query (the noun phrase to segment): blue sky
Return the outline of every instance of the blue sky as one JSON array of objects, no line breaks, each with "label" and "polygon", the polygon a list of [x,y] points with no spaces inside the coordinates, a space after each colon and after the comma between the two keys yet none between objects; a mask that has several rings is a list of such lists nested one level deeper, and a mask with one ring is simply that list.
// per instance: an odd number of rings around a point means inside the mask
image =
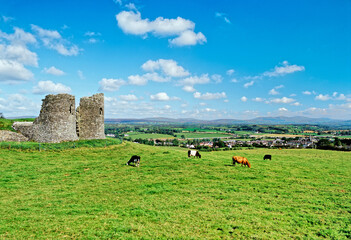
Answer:
[{"label": "blue sky", "polygon": [[134,118],[157,117],[212,119],[247,119],[270,116],[291,116],[324,117],[339,119],[351,119],[351,2],[347,0],[333,1],[265,1],[253,0],[232,1],[228,0],[214,1],[195,0],[191,1],[119,0],[85,1],[76,0],[48,1],[0,0],[0,110],[6,117],[25,116],[38,116],[42,100],[46,94],[68,93],[76,96],[76,105],[80,104],[79,98],[101,92],[105,93],[105,118]]}]

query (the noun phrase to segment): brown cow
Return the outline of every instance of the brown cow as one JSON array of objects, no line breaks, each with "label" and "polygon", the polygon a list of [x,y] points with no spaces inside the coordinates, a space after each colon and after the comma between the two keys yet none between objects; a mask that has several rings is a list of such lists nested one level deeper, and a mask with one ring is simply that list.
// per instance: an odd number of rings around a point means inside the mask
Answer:
[{"label": "brown cow", "polygon": [[236,162],[237,163],[240,164],[240,162],[242,166],[246,165],[247,166],[250,168],[251,168],[251,164],[248,162],[247,158],[239,156],[234,156],[232,157],[233,163],[234,166]]}]

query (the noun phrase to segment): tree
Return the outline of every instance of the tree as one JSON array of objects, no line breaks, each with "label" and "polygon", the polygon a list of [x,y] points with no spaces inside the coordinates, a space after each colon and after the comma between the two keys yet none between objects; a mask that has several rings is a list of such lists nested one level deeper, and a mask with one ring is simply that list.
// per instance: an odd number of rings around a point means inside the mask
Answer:
[{"label": "tree", "polygon": [[317,148],[322,149],[328,149],[332,148],[332,144],[328,139],[324,138],[320,139],[317,143]]},{"label": "tree", "polygon": [[4,119],[4,117],[3,113],[0,113],[0,118],[3,119]]}]

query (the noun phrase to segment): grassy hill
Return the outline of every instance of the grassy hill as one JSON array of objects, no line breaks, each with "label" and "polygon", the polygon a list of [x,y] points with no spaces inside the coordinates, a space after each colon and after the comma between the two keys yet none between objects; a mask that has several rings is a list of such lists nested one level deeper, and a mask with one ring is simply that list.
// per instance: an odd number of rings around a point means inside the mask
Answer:
[{"label": "grassy hill", "polygon": [[[156,147],[130,143],[123,144],[106,148],[84,148],[59,151],[27,152],[0,149],[0,239],[36,239],[89,238],[108,239],[114,238],[127,239],[220,239],[347,239],[351,238],[351,153],[315,150],[277,150],[261,149],[215,152],[202,152],[202,159],[187,159],[186,149],[178,148]],[[231,165],[231,158],[233,154],[247,157],[252,165],[252,169]],[[141,166],[138,168],[124,165],[133,153],[141,156]],[[272,154],[272,161],[262,160],[264,154]]]},{"label": "grassy hill", "polygon": [[12,127],[13,123],[16,122],[32,122],[36,119],[32,118],[15,119],[10,119],[0,118],[0,130],[7,130],[12,131],[16,132],[15,131]]}]

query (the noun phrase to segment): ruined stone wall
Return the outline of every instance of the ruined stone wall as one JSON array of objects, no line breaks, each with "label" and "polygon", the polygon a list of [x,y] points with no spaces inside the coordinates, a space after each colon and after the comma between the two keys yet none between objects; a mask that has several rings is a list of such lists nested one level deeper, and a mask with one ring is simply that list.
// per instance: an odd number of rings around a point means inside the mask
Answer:
[{"label": "ruined stone wall", "polygon": [[80,99],[80,104],[77,110],[77,134],[79,137],[79,139],[105,139],[104,128],[104,93],[100,93],[94,95],[90,97],[84,97]]},{"label": "ruined stone wall", "polygon": [[33,122],[14,122],[12,126],[13,128],[14,129],[26,137],[30,139],[32,139],[33,135]]},{"label": "ruined stone wall", "polygon": [[5,130],[0,130],[0,142],[4,141],[9,142],[19,142],[28,141],[28,138],[19,133],[9,131]]},{"label": "ruined stone wall", "polygon": [[42,106],[39,117],[35,119],[33,124],[32,129],[33,134],[31,139],[38,142],[50,142],[73,141],[78,140],[76,132],[76,122],[75,101],[75,97],[71,95],[67,94],[59,94],[55,95],[47,95],[43,101]]}]

